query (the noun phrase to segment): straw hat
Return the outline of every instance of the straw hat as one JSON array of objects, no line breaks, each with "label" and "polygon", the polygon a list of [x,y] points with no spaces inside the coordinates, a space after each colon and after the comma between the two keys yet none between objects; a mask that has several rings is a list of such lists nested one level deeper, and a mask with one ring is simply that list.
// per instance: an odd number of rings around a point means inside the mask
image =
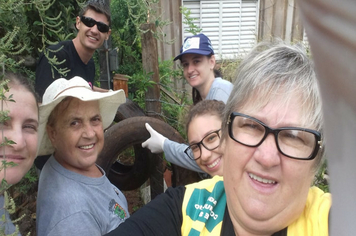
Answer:
[{"label": "straw hat", "polygon": [[83,101],[90,101],[99,100],[99,105],[100,113],[102,117],[103,129],[109,127],[113,120],[119,106],[126,101],[125,92],[121,90],[105,92],[95,92],[83,78],[76,76],[69,80],[62,78],[55,80],[46,90],[43,96],[43,101],[39,108],[39,122],[40,122],[38,131],[39,133],[39,140],[38,155],[48,155],[54,153],[54,148],[46,132],[46,127],[49,116],[54,109],[64,98],[69,97],[77,98]]}]

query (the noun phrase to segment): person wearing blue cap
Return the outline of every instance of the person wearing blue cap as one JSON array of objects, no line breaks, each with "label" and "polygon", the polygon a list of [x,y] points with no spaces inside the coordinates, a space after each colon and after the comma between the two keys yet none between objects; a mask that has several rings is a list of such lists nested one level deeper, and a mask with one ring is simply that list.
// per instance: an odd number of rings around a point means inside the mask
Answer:
[{"label": "person wearing blue cap", "polygon": [[[198,34],[186,38],[181,48],[179,55],[174,58],[174,62],[179,59],[183,68],[184,76],[189,84],[192,86],[193,103],[195,104],[200,101],[205,99],[210,100],[218,100],[226,103],[232,89],[232,84],[228,81],[222,79],[219,72],[214,69],[216,62],[213,48],[210,40],[205,34]],[[217,78],[214,74],[218,74]]]},{"label": "person wearing blue cap", "polygon": [[[221,79],[220,72],[214,69],[216,62],[213,48],[210,40],[206,35],[201,33],[186,38],[180,50],[180,54],[174,58],[174,62],[179,59],[183,68],[184,76],[189,84],[192,86],[192,91],[193,103],[194,105],[203,100],[217,100],[226,103],[227,100],[232,90],[233,85],[229,81]],[[203,172],[196,163],[187,157],[184,152],[188,147],[187,145],[174,142],[168,139],[154,130],[148,123],[146,127],[149,132],[151,137],[142,144],[142,147],[150,149],[151,152],[156,153],[164,152],[167,160],[172,163],[191,170],[199,172]],[[218,77],[214,77],[217,73]]]}]

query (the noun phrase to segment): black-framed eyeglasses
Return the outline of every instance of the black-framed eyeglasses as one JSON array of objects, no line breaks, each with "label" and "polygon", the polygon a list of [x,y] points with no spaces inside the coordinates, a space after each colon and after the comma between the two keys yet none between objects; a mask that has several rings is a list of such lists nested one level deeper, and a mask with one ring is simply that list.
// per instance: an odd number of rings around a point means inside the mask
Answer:
[{"label": "black-framed eyeglasses", "polygon": [[208,150],[211,151],[217,148],[220,144],[220,134],[221,129],[215,131],[213,131],[207,134],[200,142],[189,145],[187,149],[184,151],[187,156],[192,159],[195,160],[199,159],[201,156],[202,151],[201,150],[201,146],[202,146]]},{"label": "black-framed eyeglasses", "polygon": [[109,31],[110,27],[106,24],[102,22],[99,22],[90,17],[82,16],[80,18],[84,25],[86,25],[88,27],[94,27],[92,26],[97,25],[98,30],[103,33],[107,33]]},{"label": "black-framed eyeglasses", "polygon": [[228,125],[228,130],[230,138],[239,143],[251,147],[256,147],[260,145],[271,132],[274,135],[277,147],[280,153],[290,158],[304,160],[311,160],[315,158],[319,150],[322,146],[322,141],[320,132],[310,129],[295,127],[286,127],[275,129],[269,127],[257,119],[241,113],[236,112],[232,112],[227,123]]}]

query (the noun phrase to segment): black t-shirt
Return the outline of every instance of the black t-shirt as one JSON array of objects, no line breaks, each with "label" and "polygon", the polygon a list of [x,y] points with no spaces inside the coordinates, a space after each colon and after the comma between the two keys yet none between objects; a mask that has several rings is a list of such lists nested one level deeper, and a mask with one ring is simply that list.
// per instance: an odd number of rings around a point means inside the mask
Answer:
[{"label": "black t-shirt", "polygon": [[93,85],[94,81],[95,73],[95,65],[93,59],[92,59],[86,64],[83,63],[76,50],[72,41],[63,41],[57,44],[48,47],[49,58],[57,57],[57,62],[65,61],[64,63],[59,65],[54,65],[58,68],[70,70],[64,75],[59,74],[57,70],[53,67],[53,72],[52,74],[51,66],[47,58],[43,53],[41,54],[37,64],[36,72],[35,89],[41,99],[46,89],[55,79],[62,78],[70,79],[75,76],[79,76],[89,82]]}]

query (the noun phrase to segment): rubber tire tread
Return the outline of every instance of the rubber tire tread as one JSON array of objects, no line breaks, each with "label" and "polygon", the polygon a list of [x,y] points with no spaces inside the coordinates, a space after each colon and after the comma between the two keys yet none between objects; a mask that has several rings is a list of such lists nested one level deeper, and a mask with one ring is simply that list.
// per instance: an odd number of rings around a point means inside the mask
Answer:
[{"label": "rubber tire tread", "polygon": [[[132,190],[137,188],[147,181],[151,174],[149,170],[150,162],[149,155],[150,151],[141,147],[142,142],[146,141],[150,136],[145,127],[145,123],[148,123],[158,132],[169,139],[181,143],[185,141],[176,130],[168,124],[161,120],[155,118],[144,116],[140,116],[138,117],[133,117],[122,120],[109,128],[104,134],[105,140],[104,147],[97,160],[97,164],[103,168],[107,174],[110,181],[121,190]],[[135,160],[133,166],[126,170],[121,172],[119,171],[113,171],[111,167],[121,152],[130,147],[130,146],[134,146],[135,152]],[[156,170],[163,173],[164,170]]]}]

